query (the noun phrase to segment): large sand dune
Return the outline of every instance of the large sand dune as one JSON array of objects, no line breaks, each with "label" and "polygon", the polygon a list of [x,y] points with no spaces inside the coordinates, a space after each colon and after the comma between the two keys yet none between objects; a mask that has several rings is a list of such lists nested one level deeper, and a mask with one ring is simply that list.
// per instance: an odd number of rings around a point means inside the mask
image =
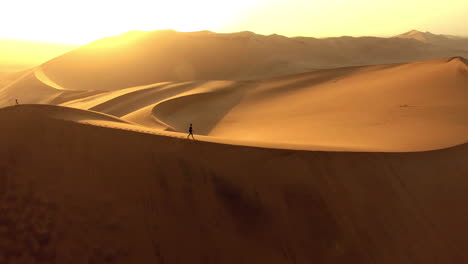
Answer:
[{"label": "large sand dune", "polygon": [[468,67],[461,58],[442,60],[408,64],[320,71],[290,78],[285,82],[281,78],[260,83],[255,89],[249,90],[240,102],[220,120],[209,134],[218,137],[299,143],[320,142],[324,144],[343,146],[351,144],[372,149],[405,151],[434,149],[463,143],[468,140],[468,103]]},{"label": "large sand dune", "polygon": [[17,95],[22,103],[47,103],[106,113],[150,128],[185,132],[189,124],[193,122],[196,134],[217,138],[242,141],[246,144],[256,146],[260,143],[265,146],[271,143],[293,145],[295,149],[341,149],[361,151],[416,151],[437,149],[465,143],[468,137],[468,103],[468,68],[466,60],[460,57],[402,64],[394,64],[375,66],[349,67],[330,69],[257,81],[213,81],[167,82],[139,86],[113,91],[74,91],[54,83],[40,67],[0,90],[0,98],[4,104],[13,100],[13,95]]},{"label": "large sand dune", "polygon": [[55,82],[70,89],[81,90],[113,90],[166,81],[221,80],[240,80],[263,79],[283,75],[306,72],[316,69],[363,65],[397,63],[457,56],[468,56],[468,48],[465,43],[449,38],[444,41],[451,45],[439,45],[440,42],[424,42],[409,38],[344,37],[320,39],[303,37],[289,38],[277,35],[264,36],[248,32],[221,34],[206,31],[185,33],[167,30],[167,31],[142,32],[134,31],[119,36],[106,38],[81,47],[48,62],[43,65],[44,70]]},{"label": "large sand dune", "polygon": [[0,263],[360,263],[422,263],[468,263],[467,201],[468,150],[466,145],[436,151],[408,153],[365,153],[280,150],[183,140],[184,135],[168,132],[166,136],[132,131],[136,126],[115,118],[94,112],[53,106],[22,105],[0,109]]}]

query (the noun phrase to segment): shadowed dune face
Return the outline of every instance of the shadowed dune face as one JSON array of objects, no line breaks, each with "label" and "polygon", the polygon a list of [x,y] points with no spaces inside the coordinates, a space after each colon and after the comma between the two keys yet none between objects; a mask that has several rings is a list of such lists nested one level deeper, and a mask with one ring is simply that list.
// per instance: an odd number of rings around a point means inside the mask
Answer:
[{"label": "shadowed dune face", "polygon": [[175,131],[184,132],[187,130],[190,123],[195,123],[199,125],[195,132],[197,134],[208,135],[211,131],[224,117],[231,109],[239,103],[246,92],[254,86],[245,82],[210,82],[193,89],[189,92],[166,100],[156,104],[152,110],[152,115],[160,121],[167,125]]},{"label": "shadowed dune face", "polygon": [[118,97],[106,101],[89,109],[96,111],[105,113],[120,117],[126,115],[139,109],[172,96],[177,95],[191,89],[195,88],[198,84],[189,82],[185,83],[155,85],[155,87],[140,89],[130,93],[126,93]]},{"label": "shadowed dune face", "polygon": [[153,32],[131,32],[116,37],[106,38],[84,46],[44,64],[44,70],[50,78],[62,86],[78,90],[115,90],[134,86],[167,81],[222,80],[245,80],[271,78],[275,76],[306,72],[319,68],[331,68],[347,66],[397,63],[453,56],[468,56],[468,50],[454,47],[464,47],[463,43],[448,47],[419,41],[413,39],[393,38],[388,39],[371,37],[355,38],[347,37],[322,39],[308,38],[289,38],[278,36],[263,36],[248,32],[228,34],[220,34],[209,32],[184,33],[173,31],[155,31]]},{"label": "shadowed dune face", "polygon": [[99,127],[61,120],[54,112],[75,116],[67,108],[26,106],[19,106],[0,110],[0,121],[4,126],[0,132],[0,263],[7,263],[90,263],[181,263],[390,263],[463,263],[468,261],[466,221],[468,216],[466,186],[468,149],[465,145],[449,149],[418,153],[361,153],[315,152],[265,149],[190,141],[117,129]]}]

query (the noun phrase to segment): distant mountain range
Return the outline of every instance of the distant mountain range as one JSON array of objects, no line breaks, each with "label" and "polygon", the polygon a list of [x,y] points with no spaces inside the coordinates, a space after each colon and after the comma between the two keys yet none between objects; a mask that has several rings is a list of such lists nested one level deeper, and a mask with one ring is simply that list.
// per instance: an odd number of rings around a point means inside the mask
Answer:
[{"label": "distant mountain range", "polygon": [[398,38],[412,39],[428,44],[445,47],[447,48],[458,49],[465,51],[468,51],[468,38],[450,35],[438,35],[428,32],[423,32],[415,30],[410,31],[400,35],[394,36]]}]

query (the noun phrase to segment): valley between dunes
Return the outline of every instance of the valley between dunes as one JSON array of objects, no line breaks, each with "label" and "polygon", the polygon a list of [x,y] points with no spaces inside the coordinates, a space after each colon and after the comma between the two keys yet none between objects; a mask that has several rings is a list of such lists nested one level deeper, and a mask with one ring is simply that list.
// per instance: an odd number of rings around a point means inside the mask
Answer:
[{"label": "valley between dunes", "polygon": [[[468,162],[468,67],[465,58],[454,57],[410,63],[336,68],[255,80],[220,80],[166,81],[111,90],[71,88],[44,65],[3,80],[0,87],[0,160],[0,263],[389,263],[468,263],[468,206]],[[185,139],[189,123],[194,125],[196,141]],[[106,87],[111,87],[112,80],[103,78]],[[20,105],[14,105],[14,98],[19,98]]]}]

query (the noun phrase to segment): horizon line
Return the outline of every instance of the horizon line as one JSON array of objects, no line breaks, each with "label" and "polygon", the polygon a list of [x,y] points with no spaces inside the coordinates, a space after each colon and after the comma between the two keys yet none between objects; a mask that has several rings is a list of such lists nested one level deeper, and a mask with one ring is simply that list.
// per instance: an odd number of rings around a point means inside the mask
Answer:
[{"label": "horizon line", "polygon": [[36,39],[18,38],[4,37],[0,36],[0,41],[9,41],[28,42],[42,44],[51,44],[69,46],[77,46],[89,44],[98,40],[106,38],[110,38],[120,36],[132,32],[145,32],[147,33],[159,31],[173,31],[179,33],[195,33],[208,32],[216,34],[226,34],[247,33],[252,33],[256,35],[263,36],[279,36],[287,38],[313,38],[317,39],[338,38],[344,37],[359,38],[366,37],[387,38],[391,38],[408,33],[415,31],[422,33],[428,33],[436,35],[447,36],[451,36],[463,38],[468,38],[468,36],[445,34],[434,33],[430,31],[425,31],[413,29],[399,34],[391,35],[347,35],[327,36],[315,37],[311,35],[286,35],[275,33],[267,34],[257,33],[253,31],[249,30],[236,31],[228,32],[219,32],[211,30],[201,30],[187,31],[171,29],[165,29],[143,30],[136,29],[134,30],[130,30],[117,34],[104,36],[100,38],[89,41],[77,42],[60,41],[46,40]]}]

